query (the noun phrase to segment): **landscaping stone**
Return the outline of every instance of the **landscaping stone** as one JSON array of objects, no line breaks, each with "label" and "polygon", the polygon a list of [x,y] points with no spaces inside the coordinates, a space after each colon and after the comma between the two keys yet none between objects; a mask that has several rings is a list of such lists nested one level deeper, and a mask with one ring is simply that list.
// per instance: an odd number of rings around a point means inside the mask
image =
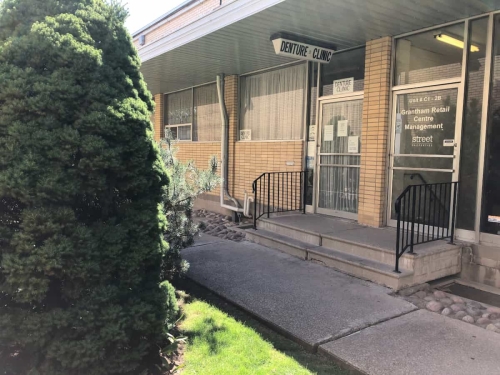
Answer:
[{"label": "landscaping stone", "polygon": [[447,316],[451,314],[452,312],[453,311],[449,308],[444,308],[441,313],[442,315]]},{"label": "landscaping stone", "polygon": [[481,316],[482,314],[481,310],[479,308],[473,307],[467,307],[465,311],[471,316]]},{"label": "landscaping stone", "polygon": [[475,321],[473,317],[469,315],[467,315],[463,317],[462,320],[468,323],[474,323]]},{"label": "landscaping stone", "polygon": [[426,301],[435,301],[435,298],[430,296],[428,296],[423,299]]},{"label": "landscaping stone", "polygon": [[453,303],[453,301],[449,298],[443,298],[438,302],[440,302],[445,306],[447,307],[452,305]]},{"label": "landscaping stone", "polygon": [[455,315],[455,316],[457,319],[461,319],[466,316],[467,316],[467,313],[464,311],[458,311]]},{"label": "landscaping stone", "polygon": [[436,312],[440,311],[443,309],[443,305],[440,302],[436,301],[429,301],[431,302],[427,303],[426,308],[431,311]]},{"label": "landscaping stone", "polygon": [[433,292],[434,297],[435,297],[439,299],[444,298],[448,297],[447,296],[444,292],[437,290]]},{"label": "landscaping stone", "polygon": [[490,325],[487,325],[486,330],[492,331],[494,332],[498,332],[499,330],[497,326],[492,324],[488,324]]},{"label": "landscaping stone", "polygon": [[[469,307],[471,307],[479,309],[484,308],[479,302],[473,301],[467,301],[466,304]],[[491,311],[489,312],[493,312],[495,311]]]},{"label": "landscaping stone", "polygon": [[487,308],[486,311],[491,313],[495,313],[500,315],[500,308],[498,307],[491,306]]},{"label": "landscaping stone", "polygon": [[417,291],[419,292],[415,293],[416,296],[420,298],[425,298],[427,295],[426,291]]},{"label": "landscaping stone", "polygon": [[454,295],[450,296],[450,299],[456,304],[465,304],[465,301],[461,298],[457,296],[452,296]]},{"label": "landscaping stone", "polygon": [[465,310],[465,305],[459,304],[454,304],[450,306],[450,309],[455,312],[457,312]]},{"label": "landscaping stone", "polygon": [[490,319],[489,319],[486,317],[482,317],[480,318],[475,322],[478,324],[483,325],[487,325],[491,323]]}]

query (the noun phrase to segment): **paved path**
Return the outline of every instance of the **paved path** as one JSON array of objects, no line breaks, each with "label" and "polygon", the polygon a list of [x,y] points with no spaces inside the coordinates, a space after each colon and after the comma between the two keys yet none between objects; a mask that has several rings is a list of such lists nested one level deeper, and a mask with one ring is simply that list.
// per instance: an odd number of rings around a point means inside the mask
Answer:
[{"label": "paved path", "polygon": [[310,347],[330,355],[367,374],[475,374],[500,373],[500,357],[495,355],[500,352],[500,335],[468,324],[425,311],[418,311],[414,305],[389,295],[391,290],[341,273],[318,264],[307,262],[272,249],[248,242],[233,242],[205,235],[195,245],[183,251],[183,256],[190,264],[189,277],[275,327],[279,331]]}]

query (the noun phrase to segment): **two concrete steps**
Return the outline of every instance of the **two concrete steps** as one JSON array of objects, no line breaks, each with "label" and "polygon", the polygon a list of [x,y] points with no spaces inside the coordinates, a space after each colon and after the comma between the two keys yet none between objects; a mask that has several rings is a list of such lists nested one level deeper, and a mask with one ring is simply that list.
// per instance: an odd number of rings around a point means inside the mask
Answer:
[{"label": "two concrete steps", "polygon": [[319,233],[296,226],[281,223],[272,219],[258,220],[258,230],[248,229],[246,239],[262,245],[282,251],[305,260],[318,262],[348,274],[386,286],[395,290],[452,274],[460,272],[460,247],[442,242],[431,248],[427,248],[422,254],[404,254],[400,260],[400,273],[394,272],[395,262],[395,250],[374,246],[369,244],[346,239],[338,235]]}]

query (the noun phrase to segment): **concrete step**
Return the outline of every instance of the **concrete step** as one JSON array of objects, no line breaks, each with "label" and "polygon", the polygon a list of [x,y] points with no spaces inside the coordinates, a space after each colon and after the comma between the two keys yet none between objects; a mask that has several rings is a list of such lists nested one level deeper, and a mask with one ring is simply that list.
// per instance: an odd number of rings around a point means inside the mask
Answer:
[{"label": "concrete step", "polygon": [[308,243],[291,238],[277,233],[262,229],[255,230],[253,229],[246,229],[246,239],[255,243],[281,251],[305,260],[307,257],[307,251],[308,247],[315,246]]},{"label": "concrete step", "polygon": [[408,286],[413,285],[413,277],[414,271],[400,268],[400,273],[394,273],[394,267],[383,263],[343,252],[320,246],[316,248],[308,249],[307,258],[309,260],[319,261],[329,267],[337,269],[345,273],[389,287],[395,290],[399,290]]},{"label": "concrete step", "polygon": [[[348,240],[335,236],[324,234],[315,233],[301,228],[274,222],[271,220],[262,219],[258,221],[258,228],[272,232],[310,244],[327,248],[379,262],[394,267],[395,263],[395,249],[387,249]],[[408,269],[414,269],[415,254],[404,254],[400,259],[400,267]]]},{"label": "concrete step", "polygon": [[257,222],[257,228],[260,230],[265,230],[294,239],[306,244],[320,246],[321,244],[321,235],[317,233],[310,231],[304,229],[299,227],[293,227],[274,222],[275,221],[264,219],[259,219]]},{"label": "concrete step", "polygon": [[412,285],[413,274],[413,270],[402,269],[400,274],[393,272],[393,267],[386,264],[369,259],[320,246],[313,245],[309,243],[285,236],[281,234],[262,229],[257,230],[249,229],[247,232],[247,239],[253,242],[282,251],[291,255],[307,260],[320,262],[326,266],[337,269],[345,273],[383,285],[387,286],[393,289],[398,290],[406,286]]}]

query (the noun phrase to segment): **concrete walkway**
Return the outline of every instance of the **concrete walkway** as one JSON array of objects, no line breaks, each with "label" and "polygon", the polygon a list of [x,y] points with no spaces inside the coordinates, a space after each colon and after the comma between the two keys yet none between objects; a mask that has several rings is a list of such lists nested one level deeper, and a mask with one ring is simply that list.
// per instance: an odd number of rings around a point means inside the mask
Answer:
[{"label": "concrete walkway", "polygon": [[500,335],[468,324],[425,311],[419,310],[412,304],[389,295],[391,290],[341,273],[318,264],[301,260],[280,252],[249,242],[234,242],[205,235],[192,247],[183,251],[183,256],[190,264],[188,277],[234,303],[259,318],[267,322],[279,331],[311,348],[329,355],[366,374],[475,374],[498,373],[500,366]]}]

